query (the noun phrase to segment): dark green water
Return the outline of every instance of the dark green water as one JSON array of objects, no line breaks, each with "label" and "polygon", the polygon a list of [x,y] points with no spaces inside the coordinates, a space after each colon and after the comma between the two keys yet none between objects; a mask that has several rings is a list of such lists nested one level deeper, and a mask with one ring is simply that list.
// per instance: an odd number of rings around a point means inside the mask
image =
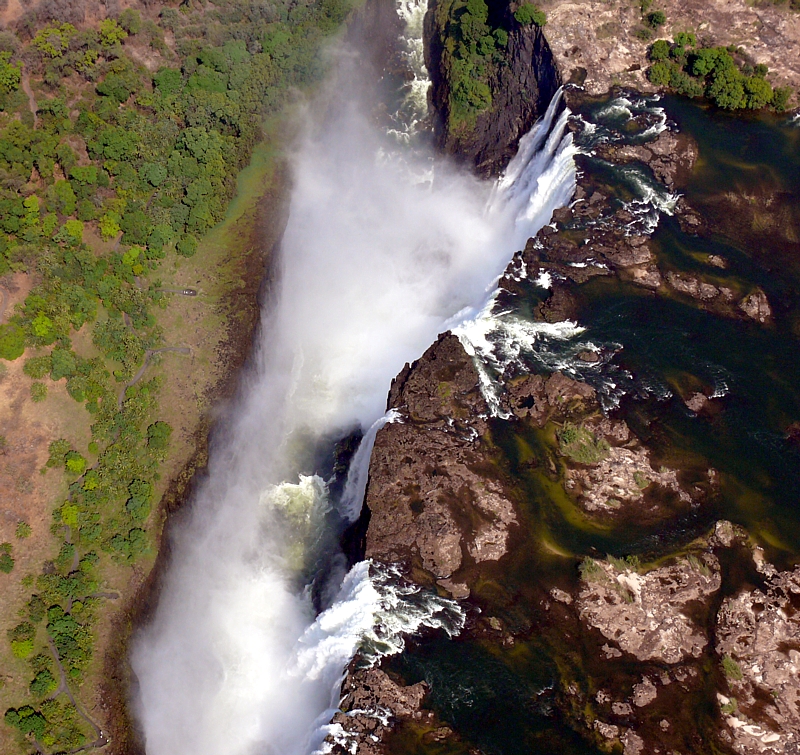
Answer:
[{"label": "dark green water", "polygon": [[[430,706],[468,742],[490,755],[598,752],[576,733],[555,705],[570,705],[561,680],[578,678],[592,690],[602,683],[629,691],[638,671],[597,661],[601,650],[583,635],[574,637],[540,606],[552,585],[575,586],[578,556],[638,553],[647,559],[678,550],[722,517],[745,525],[779,567],[792,563],[800,551],[800,451],[786,439],[787,426],[800,420],[800,129],[773,115],[732,116],[668,97],[658,103],[672,120],[697,140],[701,152],[685,194],[692,205],[714,224],[715,234],[703,238],[682,233],[677,220],[663,215],[654,236],[660,269],[696,274],[744,294],[758,286],[766,293],[775,315],[769,326],[710,313],[677,298],[658,296],[611,278],[596,278],[580,288],[580,323],[587,328],[580,340],[622,345],[609,367],[626,376],[626,394],[614,414],[625,419],[653,451],[654,463],[677,467],[701,480],[711,466],[719,472],[719,490],[705,505],[676,507],[664,522],[622,521],[611,527],[588,520],[541,470],[548,464],[548,443],[545,434],[498,421],[492,433],[523,496],[524,530],[509,555],[477,585],[473,595],[484,616],[493,616],[525,640],[503,646],[498,635],[477,631],[472,638],[452,641],[437,637],[417,643],[390,666],[411,683],[425,679],[431,688]],[[713,728],[715,712],[707,694],[693,692],[674,704],[690,712],[685,726],[677,725],[676,744],[687,751],[712,752],[713,745],[703,732]],[[392,751],[406,753],[462,753],[468,747],[424,744],[416,731],[400,732]],[[590,160],[585,170],[627,200],[632,190],[611,170]],[[694,416],[679,397],[698,390],[717,394],[712,413]],[[623,115],[604,118],[612,132],[636,142],[636,131]],[[584,117],[592,122],[606,102],[586,104]],[[708,255],[720,255],[729,262],[724,271],[708,264]],[[530,311],[539,294],[517,301],[518,312]],[[732,569],[744,583],[757,577]]]}]

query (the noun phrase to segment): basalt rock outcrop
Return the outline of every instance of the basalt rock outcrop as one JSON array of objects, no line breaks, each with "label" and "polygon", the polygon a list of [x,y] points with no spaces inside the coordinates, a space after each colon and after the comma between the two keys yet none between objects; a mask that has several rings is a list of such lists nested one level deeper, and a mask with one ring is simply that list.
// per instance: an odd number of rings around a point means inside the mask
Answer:
[{"label": "basalt rock outcrop", "polygon": [[504,52],[502,64],[492,63],[490,76],[491,106],[478,113],[468,129],[453,128],[450,117],[451,83],[443,64],[444,36],[444,22],[437,19],[437,9],[443,0],[431,4],[425,20],[426,64],[431,80],[430,100],[434,113],[434,130],[437,144],[441,151],[473,167],[478,174],[486,177],[497,175],[504,169],[516,152],[519,141],[545,112],[562,79],[542,28],[534,25],[520,26],[507,6],[503,12],[503,26],[509,30],[507,47]]},{"label": "basalt rock outcrop", "polygon": [[509,529],[516,521],[515,508],[505,492],[503,479],[489,465],[481,443],[487,429],[488,407],[480,391],[477,370],[455,335],[445,333],[413,366],[407,366],[391,387],[389,408],[397,410],[400,420],[387,424],[377,435],[371,459],[365,505],[371,514],[366,539],[366,557],[419,569],[456,597],[466,597],[470,590],[457,573],[468,564],[498,559],[506,552]]},{"label": "basalt rock outcrop", "polygon": [[707,603],[710,596],[718,590],[721,584],[719,564],[713,555],[705,554],[702,561],[695,557],[694,562],[679,560],[674,564],[657,568],[644,574],[606,562],[584,561],[584,580],[578,598],[577,605],[581,620],[599,631],[612,645],[642,661],[654,661],[667,664],[675,664],[687,658],[699,658],[709,642],[704,629],[686,614],[690,603]]},{"label": "basalt rock outcrop", "polygon": [[800,747],[800,567],[792,571],[779,572],[759,558],[759,568],[766,578],[761,589],[747,590],[724,600],[717,617],[716,648],[726,679],[728,689],[717,695],[726,726],[721,737],[740,755],[798,753]]},{"label": "basalt rock outcrop", "polygon": [[[727,262],[717,255],[708,255],[707,274],[664,269],[658,262],[651,237],[652,229],[639,206],[625,206],[602,184],[584,174],[578,184],[573,204],[555,211],[552,224],[541,229],[535,238],[530,239],[520,257],[531,279],[546,273],[554,283],[551,295],[538,309],[544,320],[555,321],[571,315],[574,288],[597,276],[614,276],[661,295],[674,297],[720,315],[737,319],[751,319],[761,324],[771,323],[772,309],[764,290],[743,287],[737,280],[723,277]],[[676,215],[686,233],[712,233],[682,197],[671,193],[685,181],[698,157],[697,145],[686,135],[665,130],[651,141],[637,145],[600,144],[593,158],[581,155],[576,158],[580,168],[591,174],[590,160],[598,158],[613,166],[637,165],[650,173],[663,188],[662,210]],[[516,288],[513,274],[508,274],[502,285],[512,291]],[[572,123],[572,129],[579,134],[582,128],[581,123]]]},{"label": "basalt rock outcrop", "polygon": [[428,711],[421,711],[422,701],[428,690],[423,683],[407,686],[400,685],[379,669],[358,669],[351,666],[342,687],[342,701],[330,724],[331,731],[325,742],[330,752],[343,755],[382,755],[385,751],[383,742],[399,721],[407,720],[433,720],[433,714]]}]

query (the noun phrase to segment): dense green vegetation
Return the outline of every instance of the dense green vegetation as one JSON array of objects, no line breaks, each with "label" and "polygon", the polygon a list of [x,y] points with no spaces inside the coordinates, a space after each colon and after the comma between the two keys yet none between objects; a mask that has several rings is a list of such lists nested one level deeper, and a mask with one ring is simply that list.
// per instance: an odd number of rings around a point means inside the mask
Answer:
[{"label": "dense green vegetation", "polygon": [[[454,0],[437,4],[437,22],[443,42],[442,67],[449,82],[449,127],[457,131],[469,128],[478,114],[490,109],[492,105],[492,95],[490,82],[493,70],[504,63],[510,28],[505,27],[503,22],[490,19],[489,5],[483,0]],[[546,22],[545,14],[532,4],[524,2],[512,16],[520,26],[534,24],[541,26]]]},{"label": "dense green vegetation", "polygon": [[560,452],[577,462],[590,465],[597,464],[608,456],[610,448],[608,443],[603,439],[598,440],[592,432],[583,426],[577,426],[570,422],[565,422],[557,434]]},{"label": "dense green vegetation", "polygon": [[771,107],[777,110],[785,110],[791,91],[787,88],[774,89],[766,79],[768,68],[762,64],[751,66],[745,62],[736,62],[741,57],[736,47],[696,48],[696,35],[689,33],[676,34],[672,43],[664,39],[654,41],[649,52],[651,65],[648,71],[648,79],[656,85],[668,87],[680,94],[692,97],[706,96],[719,107],[732,110],[741,109],[751,109],[756,110]]},{"label": "dense green vegetation", "polygon": [[[48,402],[46,379],[65,382],[67,393],[91,415],[91,439],[86,448],[73,448],[66,439],[53,440],[45,470],[61,470],[68,484],[68,496],[54,508],[51,529],[59,546],[37,576],[26,579],[32,593],[8,639],[14,656],[29,665],[29,698],[6,710],[5,722],[19,731],[25,751],[58,752],[84,747],[95,734],[60,684],[61,674],[75,693],[85,678],[92,656],[104,565],[129,565],[148,552],[155,485],[169,447],[171,427],[159,418],[159,377],[125,387],[144,362],[148,351],[164,344],[158,313],[164,302],[156,277],[159,266],[174,255],[193,256],[203,235],[222,218],[235,189],[235,180],[261,136],[263,118],[285,106],[293,88],[310,84],[324,72],[320,44],[341,25],[349,8],[345,0],[265,5],[247,0],[220,0],[214,4],[184,3],[148,18],[131,8],[93,28],[79,29],[66,22],[0,38],[0,122],[0,276],[18,271],[33,274],[37,284],[0,332],[0,359],[25,359],[23,370],[33,381],[30,395],[37,402]],[[21,62],[41,87],[35,118],[21,89]],[[163,64],[152,75],[137,60],[134,49],[160,54]],[[15,567],[11,544],[0,545],[0,571],[9,572]],[[73,339],[88,329],[97,355],[82,352]],[[17,537],[30,535],[30,526],[21,522]],[[91,227],[96,241],[85,244]]]}]

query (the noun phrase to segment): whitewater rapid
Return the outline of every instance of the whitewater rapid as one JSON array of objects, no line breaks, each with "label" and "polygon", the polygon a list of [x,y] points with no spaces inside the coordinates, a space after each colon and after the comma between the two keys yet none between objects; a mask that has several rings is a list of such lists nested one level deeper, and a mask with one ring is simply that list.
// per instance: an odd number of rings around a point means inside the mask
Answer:
[{"label": "whitewater rapid", "polygon": [[[429,625],[457,633],[461,615],[458,605],[403,583],[400,577],[361,562],[348,571],[331,523],[353,521],[360,511],[372,441],[383,421],[386,397],[392,378],[448,328],[466,328],[491,303],[498,278],[513,255],[572,195],[575,183],[574,146],[565,128],[567,113],[556,100],[521,144],[518,155],[495,186],[479,181],[445,164],[437,164],[435,181],[420,183],[419,175],[430,169],[432,155],[406,148],[372,126],[358,92],[339,77],[340,104],[322,125],[310,123],[295,162],[290,214],[280,253],[278,281],[264,312],[253,367],[243,378],[242,396],[224,433],[212,447],[207,478],[197,487],[189,514],[171,539],[172,557],[152,623],[135,638],[131,661],[137,682],[136,711],[150,755],[302,755],[319,750],[337,704],[342,672],[360,646],[372,657],[402,649],[402,635]],[[319,473],[319,451],[359,427],[365,434],[341,496],[331,496],[330,482]],[[421,2],[400,5],[409,35],[421,34]],[[420,85],[413,84],[409,94],[419,102]],[[419,48],[406,39],[409,56]],[[406,122],[419,111],[410,105]]]}]

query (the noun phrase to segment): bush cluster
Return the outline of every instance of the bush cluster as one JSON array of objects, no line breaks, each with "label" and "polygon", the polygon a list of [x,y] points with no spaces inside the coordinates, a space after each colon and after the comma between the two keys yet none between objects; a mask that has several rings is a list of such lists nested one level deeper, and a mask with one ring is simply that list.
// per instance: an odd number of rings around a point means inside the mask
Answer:
[{"label": "bush cluster", "polygon": [[706,96],[719,107],[730,110],[745,109],[757,110],[769,107],[779,110],[785,109],[791,92],[788,88],[773,89],[766,79],[768,68],[762,64],[752,67],[738,64],[734,56],[739,52],[735,48],[713,47],[696,48],[695,34],[683,33],[676,35],[672,44],[664,39],[655,41],[648,52],[651,64],[648,70],[648,78],[653,84],[670,88],[680,94],[691,97]]}]

